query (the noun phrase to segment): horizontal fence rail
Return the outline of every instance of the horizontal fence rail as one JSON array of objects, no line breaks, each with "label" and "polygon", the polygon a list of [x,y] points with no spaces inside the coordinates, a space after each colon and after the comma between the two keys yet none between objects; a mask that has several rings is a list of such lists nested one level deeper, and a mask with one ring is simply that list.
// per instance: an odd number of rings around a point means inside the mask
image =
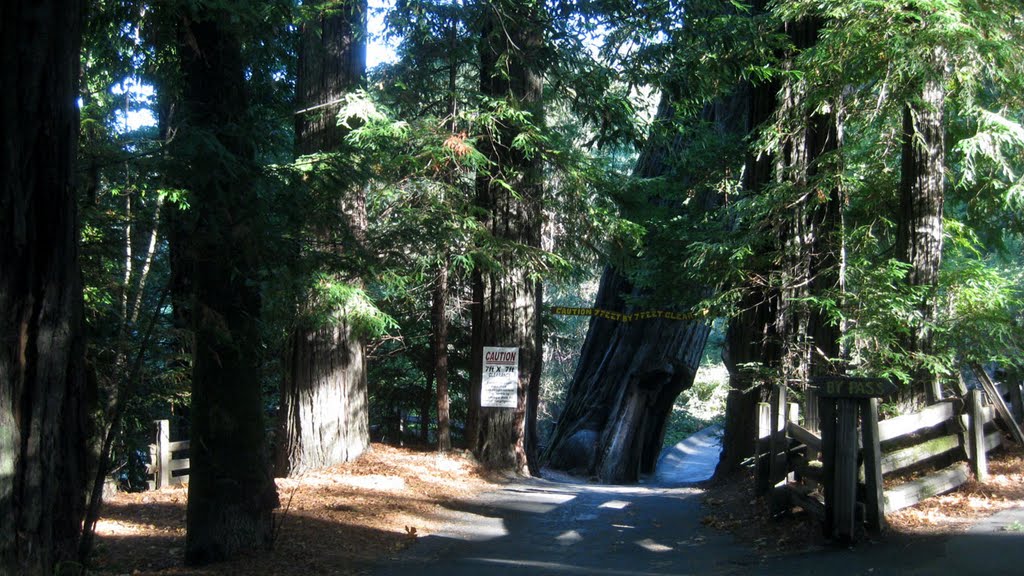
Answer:
[{"label": "horizontal fence rail", "polygon": [[[1020,441],[1020,425],[1014,414],[1022,414],[1020,382],[996,385],[984,375],[979,375],[986,389],[966,390],[962,397],[943,400],[916,413],[878,421],[876,398],[818,398],[823,433],[802,426],[796,404],[787,402],[785,389],[776,386],[769,401],[760,405],[755,459],[756,489],[759,493],[773,492],[770,502],[777,513],[782,506],[798,506],[821,520],[829,536],[842,540],[854,539],[854,515],[870,531],[881,529],[885,515],[956,488],[972,477],[984,482],[987,478],[987,453],[1001,446],[1008,437]],[[900,484],[891,485],[894,478],[909,478]],[[844,511],[836,515],[836,498]],[[910,478],[908,471],[925,474]],[[884,490],[884,480],[888,480],[889,488]],[[997,423],[1010,433],[1005,435]]]}]

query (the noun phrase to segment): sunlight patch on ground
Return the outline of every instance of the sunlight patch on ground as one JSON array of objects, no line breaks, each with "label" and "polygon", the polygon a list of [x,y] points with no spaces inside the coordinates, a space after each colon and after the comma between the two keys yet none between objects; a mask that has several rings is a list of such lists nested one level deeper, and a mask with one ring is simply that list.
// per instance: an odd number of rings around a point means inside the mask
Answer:
[{"label": "sunlight patch on ground", "polygon": [[118,536],[135,535],[145,530],[144,527],[134,523],[112,520],[100,519],[96,525],[96,533],[102,535]]},{"label": "sunlight patch on ground", "polygon": [[463,538],[469,541],[480,542],[502,538],[509,536],[510,534],[502,518],[482,516],[476,516],[472,522],[472,533],[462,533]]},{"label": "sunlight patch on ground", "polygon": [[345,476],[329,475],[320,473],[306,475],[293,479],[275,479],[279,490],[287,492],[299,488],[314,488],[325,489],[345,487],[382,492],[403,492],[407,488],[405,480],[400,476],[375,475]]},{"label": "sunlight patch on ground", "polygon": [[673,548],[656,542],[652,539],[648,538],[636,542],[637,545],[651,552],[659,553],[672,551]]},{"label": "sunlight patch on ground", "polygon": [[556,537],[556,541],[558,541],[561,545],[566,546],[572,545],[579,542],[583,540],[582,535],[576,530],[569,530]]},{"label": "sunlight patch on ground", "polygon": [[364,476],[355,476],[341,479],[338,483],[343,485],[371,490],[396,492],[405,490],[406,483],[404,478],[394,476],[374,475],[368,475]]},{"label": "sunlight patch on ground", "polygon": [[602,569],[591,567],[580,567],[569,564],[526,560],[522,559],[486,558],[469,558],[468,560],[485,564],[490,564],[520,568],[525,566],[537,569],[539,574],[577,574],[619,576],[661,576],[662,573],[646,571],[607,569]]},{"label": "sunlight patch on ground", "polygon": [[621,510],[631,505],[631,502],[627,501],[619,500],[610,500],[600,505],[599,508],[603,508]]}]

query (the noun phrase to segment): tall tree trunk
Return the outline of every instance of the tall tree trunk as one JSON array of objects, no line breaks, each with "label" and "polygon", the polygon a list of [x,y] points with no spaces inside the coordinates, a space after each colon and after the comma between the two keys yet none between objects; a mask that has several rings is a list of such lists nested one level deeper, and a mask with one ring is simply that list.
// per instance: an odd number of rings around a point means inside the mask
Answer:
[{"label": "tall tree trunk", "polygon": [[[524,473],[528,470],[526,435],[527,392],[540,363],[541,345],[539,284],[509,248],[495,256],[498,268],[476,272],[474,293],[482,298],[475,303],[472,387],[477,391],[477,403],[482,376],[480,366],[484,346],[514,346],[519,348],[519,380],[517,408],[513,409],[470,407],[478,411],[469,445],[486,468]],[[496,240],[536,248],[540,248],[541,207],[543,188],[542,160],[538,154],[529,155],[511,145],[523,128],[504,118],[482,148],[493,164],[488,172],[480,175],[477,182],[477,204],[485,214],[483,223]],[[493,98],[506,98],[531,113],[533,123],[543,122],[542,92],[543,72],[537,68],[544,44],[540,8],[534,3],[499,2],[491,5],[485,15],[480,46],[482,93]],[[511,191],[497,180],[502,180],[516,192]]]},{"label": "tall tree trunk", "polygon": [[[640,474],[653,472],[660,452],[668,419],[677,396],[692,385],[710,328],[706,322],[659,319],[647,319],[624,323],[602,318],[593,318],[567,396],[565,406],[555,428],[546,456],[549,465],[554,468],[597,477],[601,482],[620,483],[637,481]],[[644,297],[643,291],[634,288],[625,275],[609,266],[603,273],[594,308],[632,313],[635,309],[626,300]],[[678,135],[667,144],[664,139],[652,137],[637,164],[634,174],[643,178],[661,177],[670,173],[667,157],[678,152],[685,144]],[[706,107],[703,120],[718,124],[726,135],[735,136],[745,94],[738,94]],[[693,202],[694,209],[701,213],[713,209],[720,201],[717,193],[707,190]],[[666,122],[675,115],[667,96],[659,109],[659,118]],[[707,294],[708,286],[693,286],[694,293]]]},{"label": "tall tree trunk", "polygon": [[[282,386],[278,444],[276,448],[277,475],[292,475],[349,461],[360,455],[369,446],[368,399],[364,346],[346,319],[346,310],[330,311],[330,326],[319,326],[308,320],[300,320],[289,340],[289,351]],[[324,11],[302,25],[297,83],[296,150],[299,155],[337,150],[347,130],[337,125],[336,116],[344,96],[361,85],[365,72],[366,0],[350,0],[345,2],[316,4]],[[340,234],[326,225],[314,226],[313,234],[326,246],[333,246],[338,255],[361,240],[366,227],[365,204],[362,189],[347,190],[339,207],[346,229]],[[300,317],[310,317],[308,305],[318,306],[313,302],[300,304]],[[359,283],[357,279],[335,276],[335,280]]]},{"label": "tall tree trunk", "polygon": [[714,478],[725,478],[739,470],[744,459],[754,454],[757,428],[757,404],[767,398],[767,387],[762,376],[751,365],[769,366],[777,359],[777,352],[773,346],[772,321],[777,315],[774,307],[775,301],[764,297],[762,293],[752,290],[742,303],[743,312],[729,321],[722,358],[728,371],[730,388],[726,402],[726,417],[719,461],[714,474]]},{"label": "tall tree trunk", "polygon": [[452,447],[450,429],[448,377],[448,325],[446,312],[448,295],[448,262],[444,261],[439,268],[434,284],[431,314],[432,338],[432,350],[433,370],[436,382],[436,395],[438,428],[437,435],[439,451],[450,451]]},{"label": "tall tree trunk", "polygon": [[[935,318],[935,301],[943,244],[943,221],[945,144],[943,119],[945,92],[941,82],[933,80],[926,82],[918,101],[906,103],[903,111],[902,156],[899,215],[896,244],[896,255],[899,260],[910,265],[907,281],[911,287],[926,287],[927,292],[919,304],[919,313],[926,324]],[[913,373],[911,395],[923,395],[929,404],[942,397],[937,375],[923,367]],[[932,352],[932,336],[929,327],[918,327],[905,344],[908,353],[928,354]]]},{"label": "tall tree trunk", "polygon": [[0,101],[0,290],[0,573],[50,576],[62,561],[75,561],[85,500],[87,441],[82,296],[78,247],[79,223],[74,179],[78,136],[77,83],[84,2],[10,2],[0,9],[0,46],[6,57],[0,76],[5,92]]},{"label": "tall tree trunk", "polygon": [[[839,117],[840,102],[831,102],[828,111],[807,110],[808,87],[798,80],[786,89],[788,113],[796,115],[803,127],[785,146],[788,159],[780,177],[791,182],[798,195],[792,204],[783,241],[791,265],[789,278],[784,284],[780,314],[787,320],[779,332],[784,348],[782,366],[787,384],[803,392],[805,425],[817,430],[818,410],[816,393],[808,384],[809,376],[840,373],[840,327],[821,305],[802,303],[807,299],[834,299],[839,297],[842,286],[842,269],[841,190],[832,175],[837,173],[837,154],[840,144],[841,129]],[[817,18],[808,18],[785,26],[797,52],[809,49],[816,45],[822,25]]]},{"label": "tall tree trunk", "polygon": [[[810,242],[809,279],[808,293],[812,298],[830,300],[840,305],[845,283],[845,254],[843,208],[843,193],[839,185],[820,182],[819,175],[833,173],[838,166],[828,164],[828,155],[836,152],[842,144],[842,129],[838,111],[834,108],[830,113],[811,113],[805,137],[809,158],[807,171],[810,187],[808,200],[811,205],[809,217]],[[841,343],[842,327],[836,318],[830,316],[825,307],[819,305],[810,307],[807,332],[811,343],[810,376],[833,375],[844,372]],[[805,425],[815,431],[819,426],[818,401],[816,392],[809,386],[805,391],[804,412]]]},{"label": "tall tree trunk", "polygon": [[[768,235],[769,245],[762,248],[765,253],[777,252],[780,256],[755,275],[772,279],[767,283],[750,282],[741,313],[730,321],[724,359],[731,376],[723,448],[716,476],[722,477],[736,470],[744,459],[753,454],[756,429],[756,405],[766,394],[767,377],[778,377],[781,383],[805,393],[805,419],[812,428],[817,428],[817,405],[813,389],[807,387],[809,375],[831,373],[839,368],[832,363],[839,357],[839,330],[820,306],[804,304],[807,297],[823,298],[836,297],[841,284],[841,206],[838,187],[828,182],[829,169],[823,165],[838,148],[840,131],[836,103],[828,113],[807,110],[807,87],[800,82],[789,83],[780,91],[780,84],[775,80],[755,87],[747,129],[752,133],[775,116],[793,116],[804,128],[792,136],[783,139],[778,150],[748,156],[744,189],[754,195],[774,181],[787,183],[797,194],[782,205],[774,232]],[[821,22],[808,18],[785,27],[797,51],[809,49],[816,43]],[[749,369],[752,364],[761,367],[765,375]]]},{"label": "tall tree trunk", "polygon": [[[749,368],[753,365],[776,366],[779,355],[775,333],[778,297],[770,288],[754,281],[752,273],[740,313],[729,320],[723,353],[723,360],[728,370],[730,388],[727,400],[722,452],[715,473],[716,478],[725,477],[739,469],[743,460],[753,454],[757,422],[756,407],[764,395],[765,387],[761,377]],[[747,117],[746,133],[754,137],[762,125],[774,115],[778,107],[779,84],[773,80],[752,87]],[[747,156],[742,189],[749,194],[757,194],[770,181],[775,160],[772,154],[752,150]]]},{"label": "tall tree trunk", "polygon": [[193,291],[192,324],[194,335],[190,472],[185,562],[195,565],[228,559],[246,551],[264,548],[271,544],[271,511],[277,504],[277,493],[271,474],[263,413],[260,326],[261,297],[258,286],[259,206],[255,183],[254,149],[246,129],[247,105],[241,43],[228,11],[201,5],[195,12],[181,15],[179,53],[183,83],[184,121],[178,135],[179,152],[190,167],[187,179],[196,220],[191,236],[189,260]]},{"label": "tall tree trunk", "polygon": [[431,407],[436,401],[436,397],[433,393],[434,385],[434,370],[433,353],[427,359],[427,365],[424,371],[425,381],[423,392],[420,396],[419,417],[420,419],[418,431],[420,441],[424,445],[429,444],[429,426]]},{"label": "tall tree trunk", "polygon": [[[438,451],[444,452],[452,450],[451,436],[448,361],[448,323],[447,312],[448,302],[450,255],[446,252],[439,264],[434,281],[432,296],[431,321],[431,337],[433,368],[436,385],[436,401],[438,427],[437,436]],[[448,126],[450,133],[454,136],[458,134],[459,89],[458,84],[458,74],[460,62],[458,58],[458,17],[453,10],[446,24],[449,45],[447,94],[448,104]],[[459,173],[454,170],[449,175],[452,186],[459,186]],[[472,407],[474,400],[471,393],[470,402]],[[476,410],[470,410],[471,415],[476,415]]]}]

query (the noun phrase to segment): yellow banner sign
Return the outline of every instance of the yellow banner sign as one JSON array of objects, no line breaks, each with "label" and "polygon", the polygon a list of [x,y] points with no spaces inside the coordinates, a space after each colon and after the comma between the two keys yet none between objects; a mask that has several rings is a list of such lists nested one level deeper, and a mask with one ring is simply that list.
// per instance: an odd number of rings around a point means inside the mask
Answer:
[{"label": "yellow banner sign", "polygon": [[555,306],[551,308],[551,313],[557,315],[582,316],[591,316],[615,321],[626,322],[631,322],[637,320],[660,318],[675,320],[692,320],[698,318],[694,315],[665,311],[646,311],[630,313],[630,314],[595,308],[573,307],[567,307]]}]

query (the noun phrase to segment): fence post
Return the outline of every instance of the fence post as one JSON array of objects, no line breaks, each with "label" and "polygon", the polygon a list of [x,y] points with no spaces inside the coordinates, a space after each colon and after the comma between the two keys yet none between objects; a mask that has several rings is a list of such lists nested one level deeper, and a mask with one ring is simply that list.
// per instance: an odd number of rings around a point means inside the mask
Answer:
[{"label": "fence post", "polygon": [[987,458],[985,442],[983,409],[982,400],[982,393],[979,389],[970,390],[969,399],[968,450],[972,472],[978,482],[984,482],[988,479],[987,464]]},{"label": "fence post", "polygon": [[1021,379],[1017,377],[1012,377],[1007,379],[1007,385],[1012,417],[1016,420],[1018,424],[1024,424],[1024,405],[1022,405],[1022,400]]},{"label": "fence post", "polygon": [[822,446],[821,459],[823,466],[822,486],[825,503],[825,520],[822,527],[825,536],[831,538],[834,524],[834,517],[835,481],[834,477],[835,459],[836,415],[836,399],[818,396],[819,408],[819,427]]},{"label": "fence post", "polygon": [[859,450],[857,428],[858,400],[847,398],[838,398],[836,402],[836,422],[834,432],[834,444],[833,493],[835,497],[833,508],[833,538],[841,542],[851,542],[854,537],[858,467],[857,463]]},{"label": "fence post", "polygon": [[881,466],[881,459],[878,410],[879,399],[871,398],[863,401],[861,408],[863,453],[864,457],[866,500],[865,520],[869,531],[880,533],[885,526],[884,509],[884,490]]},{"label": "fence post", "polygon": [[813,432],[818,432],[820,429],[820,418],[818,392],[816,388],[812,386],[805,389],[805,402],[804,427]]},{"label": "fence post", "polygon": [[[755,491],[758,495],[766,493],[769,489],[771,484],[769,480],[770,472],[769,461],[770,455],[771,417],[771,408],[769,403],[761,402],[758,405],[758,420],[755,444]],[[765,455],[766,449],[770,454]]]},{"label": "fence post", "polygon": [[769,464],[769,473],[768,490],[785,479],[787,475],[788,440],[785,433],[786,426],[787,388],[783,385],[775,385],[772,390],[771,397],[770,419],[771,423],[769,446],[770,457]]},{"label": "fence post", "polygon": [[171,476],[170,463],[171,455],[169,447],[169,420],[155,420],[156,428],[156,460],[154,463],[155,469],[154,473],[156,488],[159,489],[170,486],[170,480]]}]

